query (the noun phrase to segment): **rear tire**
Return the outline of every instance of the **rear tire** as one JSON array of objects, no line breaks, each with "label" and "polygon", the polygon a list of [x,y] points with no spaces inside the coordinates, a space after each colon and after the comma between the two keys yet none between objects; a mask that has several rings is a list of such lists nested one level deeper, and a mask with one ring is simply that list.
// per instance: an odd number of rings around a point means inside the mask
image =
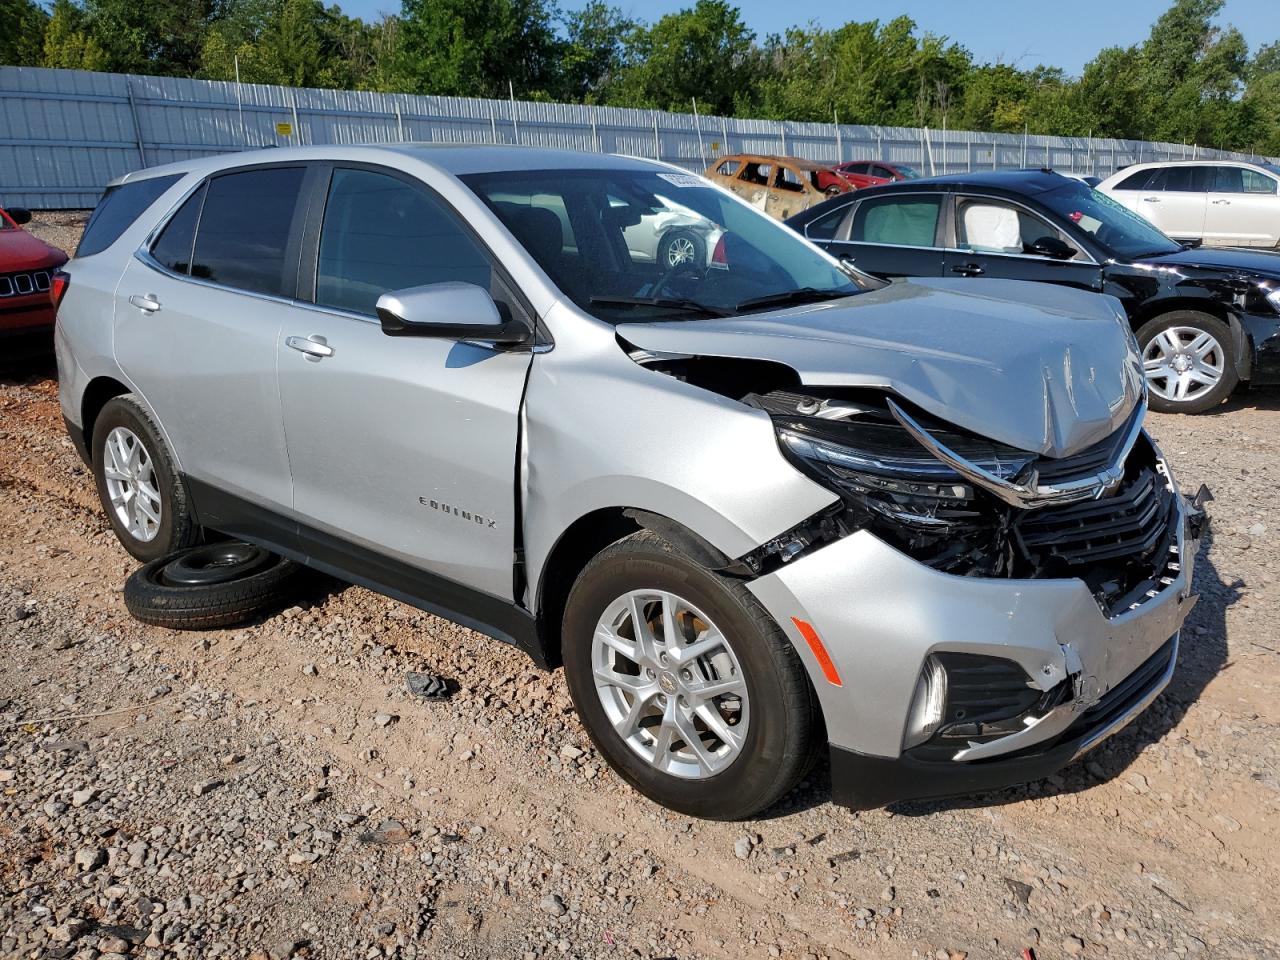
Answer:
[{"label": "rear tire", "polygon": [[95,419],[91,444],[92,470],[101,504],[115,535],[127,553],[147,563],[198,543],[201,535],[186,491],[156,422],[134,394],[126,394],[109,400]]},{"label": "rear tire", "polygon": [[[570,593],[564,618],[563,655],[568,686],[587,733],[614,770],[641,793],[663,806],[692,816],[721,820],[743,819],[771,806],[795,787],[817,758],[821,722],[810,680],[791,642],[742,582],[715,574],[686,557],[652,532],[640,531],[606,548],[585,567]],[[614,638],[635,634],[633,613],[638,608],[654,639],[655,656],[631,660],[597,639],[604,624],[619,624]],[[726,641],[704,656],[657,660],[673,649],[666,635],[669,621],[677,633],[674,646],[691,648],[713,634]],[[682,730],[698,734],[699,750],[689,746],[687,736],[662,739],[669,717],[682,708]],[[696,687],[728,680],[739,690],[716,700],[700,700]],[[620,687],[598,681],[601,649],[612,661],[606,676],[623,680]],[[683,604],[679,618],[666,619],[666,600],[645,600],[646,595],[671,597]],[[637,702],[644,700],[643,720],[630,723]],[[622,611],[620,620],[610,619],[610,611]],[[718,712],[706,719],[708,705]],[[655,667],[650,674],[641,659]]]},{"label": "rear tire", "polygon": [[242,624],[283,602],[301,569],[296,563],[242,543],[233,542],[204,546],[150,562],[130,576],[124,587],[124,599],[131,616],[144,623],[180,630],[212,629]]},{"label": "rear tire", "polygon": [[1198,311],[1180,310],[1161,315],[1145,323],[1136,333],[1142,354],[1150,407],[1159,412],[1192,414],[1204,412],[1220,405],[1232,392],[1240,381],[1235,362],[1234,340],[1227,325],[1215,317]]}]

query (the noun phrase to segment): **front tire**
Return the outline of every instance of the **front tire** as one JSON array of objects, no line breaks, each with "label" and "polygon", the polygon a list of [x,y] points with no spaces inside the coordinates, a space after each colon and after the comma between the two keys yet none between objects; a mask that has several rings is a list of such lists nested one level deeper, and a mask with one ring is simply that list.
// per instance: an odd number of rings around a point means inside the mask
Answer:
[{"label": "front tire", "polygon": [[198,543],[201,533],[184,486],[156,423],[134,394],[127,394],[108,400],[94,423],[91,452],[92,468],[100,500],[115,535],[127,552],[146,563]]},{"label": "front tire", "polygon": [[569,691],[589,736],[616,772],[641,793],[663,806],[693,816],[721,820],[743,819],[773,805],[796,785],[815,760],[820,724],[815,695],[794,647],[742,582],[707,571],[651,532],[641,531],[608,547],[588,564],[571,590],[564,619],[563,654]]},{"label": "front tire", "polygon": [[1137,332],[1151,408],[1161,412],[1195,414],[1217,407],[1236,387],[1240,379],[1234,360],[1233,340],[1228,326],[1216,317],[1196,311],[1173,311],[1148,321]]}]

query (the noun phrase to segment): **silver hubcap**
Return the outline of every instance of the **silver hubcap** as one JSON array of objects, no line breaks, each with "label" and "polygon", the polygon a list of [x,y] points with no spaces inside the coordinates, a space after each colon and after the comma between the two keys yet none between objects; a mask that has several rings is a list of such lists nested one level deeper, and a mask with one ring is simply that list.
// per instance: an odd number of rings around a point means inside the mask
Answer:
[{"label": "silver hubcap", "polygon": [[156,476],[150,456],[138,436],[126,427],[115,427],[107,436],[104,449],[104,471],[108,496],[117,519],[136,540],[148,542],[156,537],[161,522],[162,504]]},{"label": "silver hubcap", "polygon": [[668,246],[667,262],[670,267],[694,261],[696,249],[692,240],[684,236],[674,238]]},{"label": "silver hubcap", "polygon": [[654,590],[636,590],[614,600],[599,619],[592,642],[592,664],[597,693],[611,724],[630,749],[658,770],[686,779],[702,779],[723,771],[736,759],[745,741],[749,719],[748,691],[733,648],[712,621],[696,608],[675,594]]},{"label": "silver hubcap", "polygon": [[1151,340],[1144,352],[1144,373],[1151,392],[1168,401],[1183,402],[1196,399],[1214,388],[1222,379],[1226,361],[1223,348],[1212,334],[1198,328],[1178,326],[1163,331]]}]

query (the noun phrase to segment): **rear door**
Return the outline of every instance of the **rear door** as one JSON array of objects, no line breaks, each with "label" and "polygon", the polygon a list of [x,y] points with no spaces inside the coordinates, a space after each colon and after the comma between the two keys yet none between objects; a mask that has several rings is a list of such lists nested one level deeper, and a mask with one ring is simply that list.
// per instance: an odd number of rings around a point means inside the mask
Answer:
[{"label": "rear door", "polygon": [[[131,258],[117,289],[115,344],[118,362],[161,421],[184,472],[194,480],[273,509],[288,509],[292,496],[276,378],[276,344],[296,286],[304,165],[278,165],[231,171],[211,178],[185,199],[144,254]],[[209,517],[208,524],[219,528],[217,518]]]},{"label": "rear door", "polygon": [[[848,260],[864,272],[889,279],[903,277],[936,277],[942,275],[944,256],[942,239],[943,215],[948,194],[912,191],[869,197],[854,205],[853,210],[834,232],[834,237],[822,244],[835,256]],[[820,230],[825,233],[830,224],[824,219]]]},{"label": "rear door", "polygon": [[[492,292],[501,309],[530,318],[479,241],[442,199],[420,182],[386,169],[337,165],[318,183],[311,205],[300,298],[313,303],[291,307],[278,348],[280,394],[294,484],[294,510],[303,527],[299,534],[304,551],[387,586],[419,583],[422,571],[508,601],[514,599],[513,568],[517,521],[515,486],[520,406],[532,353],[444,339],[386,336],[373,309],[381,293],[445,281],[470,282]],[[544,208],[532,207],[557,238],[556,218]]]},{"label": "rear door", "polygon": [[1203,238],[1208,243],[1245,246],[1274,246],[1280,238],[1280,197],[1277,193],[1277,180],[1253,168],[1240,166],[1216,166],[1207,169],[1210,176]]},{"label": "rear door", "polygon": [[807,190],[804,175],[799,171],[785,164],[777,164],[765,209],[768,214],[779,220],[783,220],[809,207],[811,197]]},{"label": "rear door", "polygon": [[1145,189],[1138,191],[1139,199],[1135,210],[1168,235],[1176,239],[1195,239],[1203,236],[1207,201],[1206,190],[1211,169],[1203,166],[1172,166],[1162,168],[1152,177]]},{"label": "rear door", "polygon": [[[1055,283],[1095,291],[1102,287],[1102,268],[1069,237],[1039,214],[1023,205],[1006,199],[976,195],[956,195],[953,228],[954,236],[949,239],[945,260],[947,274],[968,277],[986,277]],[[1075,248],[1077,252],[1073,259],[1056,259],[1030,252],[1032,245],[1041,237],[1053,237]]]}]

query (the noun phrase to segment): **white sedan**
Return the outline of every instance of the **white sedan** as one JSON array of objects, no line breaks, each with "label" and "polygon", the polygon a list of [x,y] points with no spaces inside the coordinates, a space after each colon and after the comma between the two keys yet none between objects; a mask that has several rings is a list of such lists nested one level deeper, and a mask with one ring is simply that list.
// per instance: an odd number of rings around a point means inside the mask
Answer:
[{"label": "white sedan", "polygon": [[1214,245],[1272,247],[1280,245],[1280,167],[1261,162],[1199,160],[1131,165],[1102,181],[1096,188],[1147,219],[1166,234],[1178,239],[1199,239]]}]

